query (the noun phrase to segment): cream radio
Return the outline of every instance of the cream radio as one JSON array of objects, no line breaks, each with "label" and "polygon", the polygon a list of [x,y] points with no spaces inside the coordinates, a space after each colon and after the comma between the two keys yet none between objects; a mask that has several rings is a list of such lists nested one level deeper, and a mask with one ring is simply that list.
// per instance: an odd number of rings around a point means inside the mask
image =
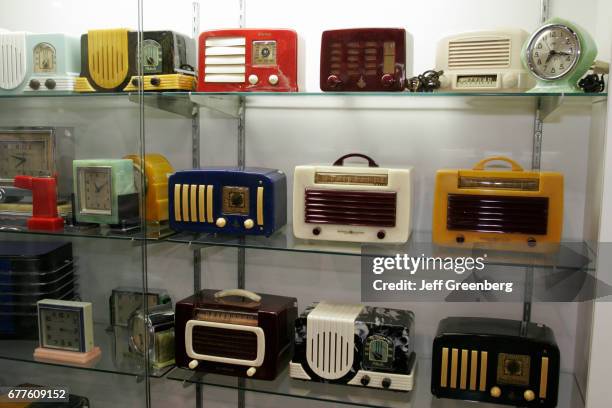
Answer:
[{"label": "cream radio", "polygon": [[445,72],[440,78],[441,86],[439,90],[493,92],[524,91],[534,86],[533,80],[521,63],[521,49],[528,37],[528,33],[519,29],[504,29],[495,31],[480,31],[453,35],[442,39],[438,44],[436,63],[436,68]]},{"label": "cream radio", "polygon": [[[412,167],[395,169],[381,168],[370,157],[360,154],[348,154],[338,159],[332,166],[320,165],[305,165],[295,167],[293,199],[293,223],[294,233],[296,238],[356,242],[369,242],[402,243],[407,241],[411,232]],[[368,160],[369,166],[344,166],[344,160],[352,157],[360,157]]]}]

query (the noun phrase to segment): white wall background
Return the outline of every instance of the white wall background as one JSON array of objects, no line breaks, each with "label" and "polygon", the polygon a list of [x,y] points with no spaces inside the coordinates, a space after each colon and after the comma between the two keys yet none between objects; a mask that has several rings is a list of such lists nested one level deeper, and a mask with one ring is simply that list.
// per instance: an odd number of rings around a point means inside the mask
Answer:
[{"label": "white wall background", "polygon": [[[415,166],[415,229],[430,230],[434,170],[443,167],[468,167],[487,155],[508,154],[526,167],[530,166],[534,105],[523,98],[473,108],[474,100],[458,99],[437,100],[372,98],[355,101],[329,97],[291,98],[250,98],[247,114],[247,165],[281,168],[287,173],[291,192],[293,167],[302,163],[330,162],[345,153],[357,151],[372,155],[382,166]],[[278,0],[247,0],[246,20],[248,27],[287,27],[297,30],[306,46],[304,63],[306,91],[318,92],[319,37],[323,29],[366,26],[405,27],[415,39],[414,64],[417,73],[433,67],[437,39],[455,32],[510,26],[532,31],[539,25],[539,0],[441,0],[433,2],[390,0],[384,3],[361,0],[290,2]],[[114,98],[85,102],[78,100],[0,102],[0,126],[53,124],[74,126],[78,141],[76,158],[119,157],[137,150],[138,114],[136,105]],[[317,299],[359,302],[359,259],[355,257],[297,254],[248,250],[247,288],[258,292],[296,295],[301,309]],[[136,0],[81,1],[77,0],[2,0],[0,7],[0,28],[41,32],[59,31],[79,35],[90,28],[138,27]],[[566,178],[564,236],[568,239],[583,239],[590,106],[569,104],[545,126],[543,169],[564,171]],[[83,297],[93,301],[97,321],[107,321],[107,299],[111,289],[118,285],[140,285],[140,248],[132,243],[84,239],[74,240],[80,267]],[[91,376],[69,370],[28,365],[10,365],[12,377],[0,377],[0,383],[20,376],[25,380],[58,375],[82,391],[95,395],[96,406],[135,406],[143,385],[111,375]],[[146,109],[146,150],[164,153],[177,169],[191,168],[191,121],[172,114]],[[188,247],[162,243],[149,246],[149,286],[169,289],[175,301],[192,294],[192,254]],[[389,305],[415,310],[417,318],[417,350],[421,357],[429,355],[432,338],[439,320],[447,315],[474,315],[521,318],[521,304],[406,304]],[[552,14],[574,20],[588,29],[599,41],[602,57],[610,58],[610,6],[608,0],[552,0]],[[553,327],[562,353],[562,370],[573,373],[577,323],[580,315],[576,304],[536,304],[532,319]],[[202,165],[235,163],[236,120],[219,118],[202,110]],[[190,35],[192,28],[192,0],[144,0],[144,29],[173,29]],[[235,250],[214,248],[204,252],[204,286],[222,288],[235,286]],[[238,1],[201,0],[200,30],[238,26]],[[173,382],[155,379],[152,384],[154,406],[193,406],[193,390]],[[235,391],[206,387],[206,407],[235,406]],[[311,407],[311,403],[249,395],[249,405]],[[96,380],[106,386],[97,392],[87,385]],[[111,392],[114,386],[126,388],[125,395]]]}]

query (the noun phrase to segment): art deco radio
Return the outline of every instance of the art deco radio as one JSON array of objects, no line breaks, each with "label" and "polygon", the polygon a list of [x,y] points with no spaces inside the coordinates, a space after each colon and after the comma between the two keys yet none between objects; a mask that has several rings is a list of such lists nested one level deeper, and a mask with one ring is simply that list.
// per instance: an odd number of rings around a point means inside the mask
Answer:
[{"label": "art deco radio", "polygon": [[[357,242],[403,243],[407,241],[411,232],[411,224],[412,168],[399,169],[381,168],[370,158],[361,154],[348,154],[338,159],[332,166],[320,165],[296,166],[294,176],[293,207],[293,225],[294,233],[297,238]],[[365,158],[369,162],[369,167],[357,166],[344,166],[344,160],[353,157]]]},{"label": "art deco radio", "polygon": [[[110,29],[108,30],[92,30],[81,36],[81,76],[77,81],[76,92],[102,92],[135,91],[139,88],[138,67],[138,33],[124,29]],[[145,31],[141,46],[143,57],[143,87],[145,91],[166,90],[193,90],[195,86],[195,45],[190,38],[170,31]]]},{"label": "art deco radio", "polygon": [[405,87],[406,77],[411,75],[412,67],[412,37],[402,28],[359,28],[324,31],[322,35],[320,67],[320,88],[324,91],[402,91]]},{"label": "art deco radio", "polygon": [[[433,240],[437,245],[468,247],[475,245],[483,245],[494,249],[526,251],[547,251],[557,247],[561,238],[563,218],[563,174],[553,172],[525,171],[517,162],[505,157],[491,157],[480,162],[471,170],[439,170],[436,177],[433,216]],[[485,170],[486,163],[499,160],[512,164],[512,170]]]},{"label": "art deco radio", "polygon": [[260,91],[298,92],[298,37],[296,31],[284,29],[228,29],[202,32],[199,39],[199,61],[200,73],[198,85],[198,92]]},{"label": "art deco radio", "polygon": [[176,351],[175,356],[177,366],[200,371],[266,380],[272,380],[284,369],[292,354],[293,348],[294,323],[297,316],[297,299],[289,297],[259,294],[237,289],[224,291],[204,290],[176,304],[175,325]]},{"label": "art deco radio", "polygon": [[557,405],[560,359],[560,355],[552,330],[544,325],[528,323],[526,333],[521,336],[521,321],[500,319],[465,317],[450,317],[441,321],[433,344],[431,390],[436,397],[477,401],[525,407],[553,408]]},{"label": "art deco radio", "polygon": [[399,391],[410,391],[413,386],[416,363],[413,341],[414,329],[414,314],[409,311],[354,305],[346,305],[321,302],[306,309],[295,322],[295,353],[290,366],[290,377],[298,379],[343,384]]},{"label": "art deco radio", "polygon": [[488,92],[502,92],[523,91],[533,86],[533,81],[527,70],[523,67],[521,59],[521,49],[528,36],[526,31],[519,29],[508,29],[495,31],[481,31],[458,34],[444,38],[438,43],[436,68],[445,71],[440,78],[441,84],[440,90]]},{"label": "art deco radio", "polygon": [[268,236],[286,224],[286,177],[281,171],[272,169],[254,168],[239,169],[234,167],[219,167],[180,171],[169,177],[170,227],[176,231],[187,231],[209,233],[226,233]]}]

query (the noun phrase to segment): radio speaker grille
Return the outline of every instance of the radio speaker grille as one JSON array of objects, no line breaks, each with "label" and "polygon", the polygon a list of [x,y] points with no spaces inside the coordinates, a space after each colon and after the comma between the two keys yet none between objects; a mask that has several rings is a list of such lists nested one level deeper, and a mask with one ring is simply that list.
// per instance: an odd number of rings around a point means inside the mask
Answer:
[{"label": "radio speaker grille", "polygon": [[251,332],[201,326],[195,326],[193,329],[193,349],[195,353],[212,356],[246,360],[255,360],[257,357],[257,338],[255,333]]},{"label": "radio speaker grille", "polygon": [[23,33],[15,33],[13,34],[0,34],[0,88],[7,90],[13,89],[19,86],[25,79],[27,68],[26,69],[25,36]]},{"label": "radio speaker grille", "polygon": [[545,235],[547,231],[549,199],[545,197],[522,197],[474,195],[449,194],[447,210],[447,230],[456,230],[501,233],[518,233],[540,235]]},{"label": "radio speaker grille", "polygon": [[317,189],[307,189],[305,193],[305,222],[313,224],[328,224],[362,226],[394,227],[396,223],[396,216],[397,194],[393,192],[375,192]]},{"label": "radio speaker grille", "polygon": [[128,52],[128,31],[124,29],[118,29],[116,30],[96,30],[88,32],[88,64],[91,77],[97,85],[105,89],[112,89],[117,87],[125,81],[128,74],[129,61]]},{"label": "radio speaker grille", "polygon": [[450,41],[449,45],[448,62],[449,68],[459,69],[482,68],[506,68],[510,66],[511,58],[511,41],[509,38],[503,39],[493,39],[479,40],[475,39]]},{"label": "radio speaker grille", "polygon": [[205,44],[205,49],[204,72],[205,70],[204,82],[215,83],[245,83],[246,67],[246,37],[216,37],[206,39]]},{"label": "radio speaker grille", "polygon": [[346,43],[338,42],[333,42],[328,49],[330,65],[330,74],[339,75],[344,72],[353,77],[358,77],[362,75],[371,76],[377,75],[384,58],[382,50],[382,44],[376,41],[355,41]]}]

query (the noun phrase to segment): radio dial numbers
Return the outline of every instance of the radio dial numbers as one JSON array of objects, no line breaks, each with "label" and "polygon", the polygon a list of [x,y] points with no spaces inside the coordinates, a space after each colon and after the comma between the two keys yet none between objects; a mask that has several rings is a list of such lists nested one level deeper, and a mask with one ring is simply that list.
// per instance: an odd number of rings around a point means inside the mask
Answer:
[{"label": "radio dial numbers", "polygon": [[33,65],[34,73],[56,73],[56,50],[51,44],[47,43],[40,43],[35,46],[33,53],[33,59],[34,63]]}]

